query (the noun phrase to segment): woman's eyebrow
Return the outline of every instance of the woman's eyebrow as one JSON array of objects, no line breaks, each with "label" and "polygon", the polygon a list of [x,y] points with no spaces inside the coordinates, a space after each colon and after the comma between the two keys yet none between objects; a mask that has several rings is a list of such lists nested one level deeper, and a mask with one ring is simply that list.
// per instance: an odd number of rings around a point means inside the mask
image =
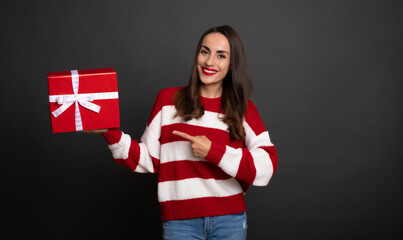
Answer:
[{"label": "woman's eyebrow", "polygon": [[[217,50],[217,53],[227,53],[229,56],[229,53],[227,51],[223,50]],[[210,50],[207,46],[203,45],[201,46],[204,48],[206,48],[206,50],[210,51]]]},{"label": "woman's eyebrow", "polygon": [[229,53],[227,51],[223,50],[218,50],[217,53],[227,53],[229,56]]}]

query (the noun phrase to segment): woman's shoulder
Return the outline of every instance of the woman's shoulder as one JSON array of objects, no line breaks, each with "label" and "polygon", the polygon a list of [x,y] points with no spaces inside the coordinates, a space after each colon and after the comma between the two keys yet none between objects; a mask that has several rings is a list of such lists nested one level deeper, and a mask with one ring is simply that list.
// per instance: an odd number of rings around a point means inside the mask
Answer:
[{"label": "woman's shoulder", "polygon": [[176,94],[176,92],[177,92],[183,88],[185,87],[168,87],[170,88],[165,88],[161,89],[158,95],[167,96],[172,96]]},{"label": "woman's shoulder", "polygon": [[157,96],[156,102],[157,101],[163,105],[172,105],[173,103],[173,98],[176,93],[180,90],[184,88],[185,87],[168,87],[170,88],[165,88],[160,90]]},{"label": "woman's shoulder", "polygon": [[255,105],[253,101],[250,99],[248,99],[247,106],[247,110],[252,110],[256,111],[257,110]]},{"label": "woman's shoulder", "polygon": [[248,107],[245,116],[245,120],[249,125],[256,135],[258,135],[263,132],[266,131],[265,127],[258,111],[255,105],[252,100],[248,99]]},{"label": "woman's shoulder", "polygon": [[254,118],[259,115],[258,111],[254,103],[251,99],[248,99],[247,109],[245,115],[246,118]]}]

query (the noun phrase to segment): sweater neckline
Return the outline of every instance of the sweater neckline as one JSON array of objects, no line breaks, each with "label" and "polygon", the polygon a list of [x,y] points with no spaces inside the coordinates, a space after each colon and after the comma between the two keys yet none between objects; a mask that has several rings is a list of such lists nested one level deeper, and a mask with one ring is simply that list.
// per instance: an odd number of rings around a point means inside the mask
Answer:
[{"label": "sweater neckline", "polygon": [[204,97],[200,95],[199,98],[202,105],[207,106],[205,105],[210,106],[214,106],[221,105],[221,96],[219,97],[214,98],[210,98]]}]

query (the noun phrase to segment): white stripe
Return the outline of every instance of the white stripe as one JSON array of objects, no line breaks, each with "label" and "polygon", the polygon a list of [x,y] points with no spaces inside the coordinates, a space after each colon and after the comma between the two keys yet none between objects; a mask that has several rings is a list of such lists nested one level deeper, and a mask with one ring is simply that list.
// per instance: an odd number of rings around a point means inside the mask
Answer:
[{"label": "white stripe", "polygon": [[186,122],[179,117],[173,118],[173,117],[176,112],[175,106],[170,105],[168,106],[164,106],[162,109],[163,112],[162,117],[162,126],[167,125],[178,123],[185,123],[191,125],[202,127],[218,129],[225,131],[227,131],[228,126],[218,117],[222,116],[222,115],[218,113],[209,111],[204,111],[204,115],[202,117],[198,119],[194,119],[194,118],[191,120]]},{"label": "white stripe", "polygon": [[[118,143],[112,144],[108,146],[112,153],[114,159],[120,159],[127,160],[128,157],[131,144],[131,139],[129,135],[123,133],[121,138]],[[137,172],[142,173],[151,172],[139,165],[138,164],[136,168],[134,171]]]},{"label": "white stripe", "polygon": [[225,197],[235,195],[243,192],[240,185],[236,179],[232,178],[225,180],[205,179],[195,178],[182,180],[162,182],[158,183],[158,197],[160,202],[175,200],[181,200],[198,198],[209,197]]},{"label": "white stripe", "polygon": [[150,134],[149,128],[146,128],[146,129],[140,141],[145,146],[148,153],[146,153],[158,159],[160,159],[160,143],[158,140],[158,138],[153,138],[155,137]]},{"label": "white stripe", "polygon": [[109,148],[111,151],[114,159],[127,159],[128,157],[130,147],[131,143],[131,139],[129,135],[123,133],[118,143],[113,144],[109,145]]},{"label": "white stripe", "polygon": [[142,137],[143,137],[148,134],[152,134],[150,135],[156,139],[159,139],[161,135],[161,110],[153,119],[149,125],[150,126],[147,126],[144,133]]},{"label": "white stripe", "polygon": [[142,173],[149,173],[149,171],[145,168],[139,165],[137,165],[135,170],[133,170],[133,172]]},{"label": "white stripe", "polygon": [[154,172],[154,167],[153,162],[151,156],[157,159],[160,159],[160,141],[159,143],[160,128],[158,127],[160,116],[159,112],[153,120],[150,126],[146,127],[146,128],[140,140],[139,146],[140,148],[140,155],[139,164],[137,169],[134,170],[137,172]]},{"label": "white stripe", "polygon": [[237,149],[227,146],[226,145],[226,150],[218,166],[222,168],[225,172],[231,176],[235,177],[237,174],[241,160],[243,155],[242,148],[237,148]]},{"label": "white stripe", "polygon": [[245,144],[252,156],[256,170],[256,175],[252,185],[259,186],[266,186],[269,182],[272,176],[273,172],[273,168],[271,160],[269,154],[264,150],[258,147],[274,146],[270,139],[268,131],[263,132],[257,136],[246,121],[244,123],[245,132],[246,130]]},{"label": "white stripe", "polygon": [[253,158],[256,170],[256,176],[253,182],[253,185],[258,186],[266,186],[269,182],[273,174],[273,166],[269,155],[265,150],[258,148],[251,151],[250,152]]},{"label": "white stripe", "polygon": [[193,152],[189,141],[174,141],[176,142],[172,142],[166,143],[161,145],[161,157],[160,159],[161,163],[165,163],[169,162],[185,160],[196,161],[207,161],[203,158],[199,157],[194,157]]},{"label": "white stripe", "polygon": [[268,131],[263,132],[257,136],[256,136],[255,132],[254,132],[246,121],[245,120],[243,125],[245,129],[246,135],[245,139],[245,143],[246,147],[250,150],[260,146],[273,146],[273,144],[270,139],[270,137]]},{"label": "white stripe", "polygon": [[269,134],[266,130],[265,132],[263,132],[259,135],[252,139],[249,143],[249,147],[250,149],[254,149],[260,147],[274,146],[270,140]]},{"label": "white stripe", "polygon": [[[146,169],[149,172],[154,172],[154,167],[152,159],[150,153],[150,148],[149,148],[143,143],[139,143],[140,150],[140,154],[139,165]],[[152,156],[158,158],[157,156]]]}]

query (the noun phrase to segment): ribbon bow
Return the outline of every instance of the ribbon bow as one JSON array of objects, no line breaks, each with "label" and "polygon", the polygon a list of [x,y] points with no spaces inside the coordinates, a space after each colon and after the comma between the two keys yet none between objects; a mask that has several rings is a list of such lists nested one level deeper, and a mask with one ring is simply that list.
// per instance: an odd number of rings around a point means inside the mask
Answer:
[{"label": "ribbon bow", "polygon": [[82,96],[79,94],[75,95],[69,95],[59,96],[56,98],[56,102],[60,105],[63,105],[51,113],[54,115],[52,116],[57,117],[61,114],[67,109],[74,103],[76,104],[76,110],[78,106],[77,104],[79,104],[84,107],[97,113],[99,113],[101,107],[100,106],[93,103],[90,103],[94,100],[92,96],[88,95],[86,96]]}]

